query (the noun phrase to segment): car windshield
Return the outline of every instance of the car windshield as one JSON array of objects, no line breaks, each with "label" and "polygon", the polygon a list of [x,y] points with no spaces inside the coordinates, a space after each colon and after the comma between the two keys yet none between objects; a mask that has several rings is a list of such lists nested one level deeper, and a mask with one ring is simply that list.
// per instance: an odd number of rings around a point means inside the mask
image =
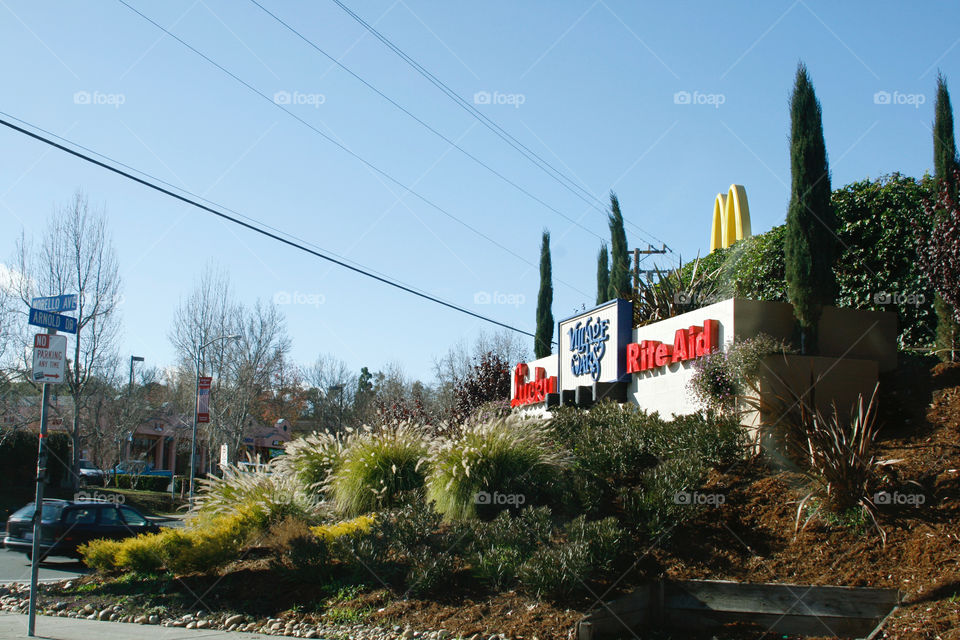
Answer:
[{"label": "car windshield", "polygon": [[79,468],[84,469],[95,469],[96,467],[90,462],[81,460],[79,463]]},{"label": "car windshield", "polygon": [[[42,518],[43,521],[55,521],[59,519],[63,509],[64,505],[57,503],[46,503],[43,505]],[[35,510],[35,505],[31,503],[17,511],[10,516],[12,518],[29,520],[33,517]]]}]

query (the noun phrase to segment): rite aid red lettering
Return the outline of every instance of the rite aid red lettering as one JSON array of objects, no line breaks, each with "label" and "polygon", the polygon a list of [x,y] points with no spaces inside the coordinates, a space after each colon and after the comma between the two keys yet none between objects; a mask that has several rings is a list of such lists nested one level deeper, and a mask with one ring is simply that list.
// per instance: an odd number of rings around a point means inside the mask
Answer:
[{"label": "rite aid red lettering", "polygon": [[626,362],[627,374],[650,370],[674,363],[686,361],[705,356],[715,351],[719,345],[719,322],[715,320],[705,320],[703,325],[676,330],[672,344],[649,340],[627,344]]}]

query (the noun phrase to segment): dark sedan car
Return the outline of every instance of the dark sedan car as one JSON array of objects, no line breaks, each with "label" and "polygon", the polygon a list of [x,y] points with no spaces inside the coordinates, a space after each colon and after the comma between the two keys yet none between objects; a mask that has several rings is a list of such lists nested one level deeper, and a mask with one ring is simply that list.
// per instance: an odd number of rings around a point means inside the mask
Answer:
[{"label": "dark sedan car", "polygon": [[[42,514],[40,547],[43,559],[49,556],[61,556],[78,557],[77,547],[93,539],[103,538],[118,539],[159,531],[159,527],[132,507],[108,502],[51,500],[44,500]],[[34,502],[11,514],[8,520],[4,542],[6,548],[27,554],[28,558],[32,558]]]}]

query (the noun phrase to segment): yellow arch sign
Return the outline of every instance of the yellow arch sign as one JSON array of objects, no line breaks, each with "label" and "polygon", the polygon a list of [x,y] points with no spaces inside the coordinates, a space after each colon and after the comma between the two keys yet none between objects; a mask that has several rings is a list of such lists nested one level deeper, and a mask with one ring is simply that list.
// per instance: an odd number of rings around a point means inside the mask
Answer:
[{"label": "yellow arch sign", "polygon": [[737,241],[752,236],[748,202],[745,189],[742,185],[732,184],[726,196],[721,193],[716,196],[713,211],[713,218],[711,234],[711,252],[718,248],[725,248]]}]

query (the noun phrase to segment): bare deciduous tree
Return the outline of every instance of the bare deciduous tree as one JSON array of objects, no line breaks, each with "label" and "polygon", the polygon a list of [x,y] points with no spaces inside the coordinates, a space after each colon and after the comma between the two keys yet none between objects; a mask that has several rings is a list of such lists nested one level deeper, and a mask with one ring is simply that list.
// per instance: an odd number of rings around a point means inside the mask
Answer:
[{"label": "bare deciduous tree", "polygon": [[[19,312],[25,316],[32,297],[68,294],[78,294],[77,310],[68,313],[77,318],[78,333],[69,339],[68,353],[72,354],[66,370],[66,386],[73,402],[72,429],[72,477],[75,488],[79,483],[78,465],[83,444],[81,426],[92,379],[110,369],[115,357],[119,323],[118,305],[121,282],[116,255],[108,229],[105,209],[92,209],[85,194],[78,191],[69,205],[58,208],[51,217],[46,231],[36,247],[22,238],[18,245],[18,268],[22,277],[17,279],[18,296],[24,304]],[[21,335],[29,339],[29,332]]]}]

